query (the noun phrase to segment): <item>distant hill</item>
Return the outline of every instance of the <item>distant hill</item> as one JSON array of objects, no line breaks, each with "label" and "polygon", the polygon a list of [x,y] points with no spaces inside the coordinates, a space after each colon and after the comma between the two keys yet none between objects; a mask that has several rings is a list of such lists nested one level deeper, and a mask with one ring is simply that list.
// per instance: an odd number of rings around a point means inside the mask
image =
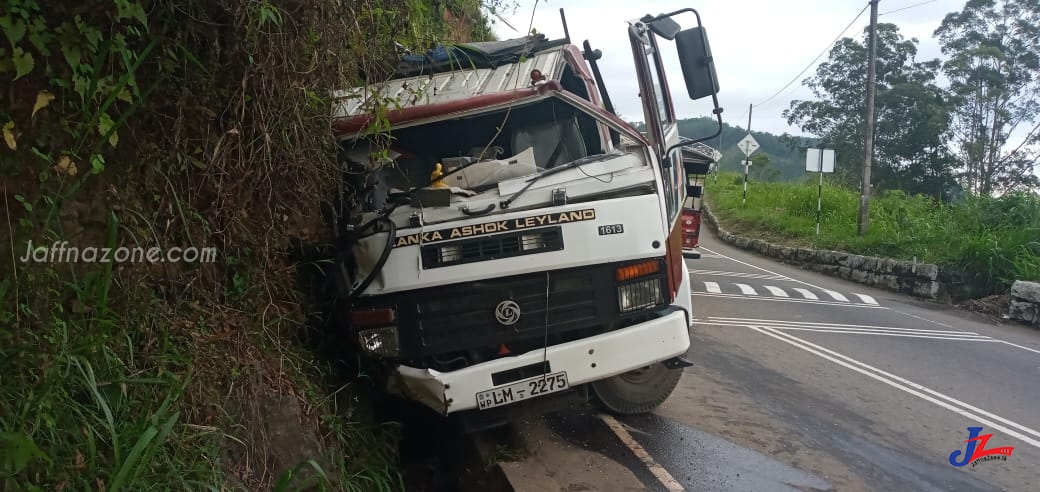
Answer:
[{"label": "distant hill", "polygon": [[[765,154],[769,159],[769,166],[776,172],[771,172],[767,169],[757,169],[752,166],[752,178],[773,181],[802,181],[806,176],[804,150],[788,146],[787,142],[803,148],[808,140],[802,137],[795,137],[787,134],[778,136],[768,132],[751,131],[760,147],[756,154]],[[703,142],[720,150],[723,156],[720,162],[721,171],[743,172],[741,161],[745,158],[743,152],[735,146],[747,134],[745,129],[731,126],[724,123],[720,141],[719,137]],[[716,121],[708,117],[679,120],[679,132],[681,136],[689,138],[699,138],[713,134],[718,130]],[[634,122],[634,126],[641,130],[645,130],[641,122]]]}]

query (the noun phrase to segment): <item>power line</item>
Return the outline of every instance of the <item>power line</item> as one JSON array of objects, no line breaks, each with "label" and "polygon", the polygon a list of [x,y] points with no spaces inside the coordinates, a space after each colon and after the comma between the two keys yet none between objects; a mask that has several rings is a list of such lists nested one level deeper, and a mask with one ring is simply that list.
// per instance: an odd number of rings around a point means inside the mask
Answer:
[{"label": "power line", "polygon": [[[762,105],[779,95],[801,77],[807,71],[824,55],[828,52],[831,48],[860,17],[869,7],[869,2],[846,27],[836,36],[834,40],[825,47],[816,58],[811,61],[803,70],[779,90],[768,98],[761,102],[752,106],[758,106]],[[740,120],[747,114],[747,110],[737,119]]]},{"label": "power line", "polygon": [[931,3],[935,2],[937,0],[928,0],[922,2],[905,7],[894,10],[879,14],[881,16],[898,12],[906,10]]}]

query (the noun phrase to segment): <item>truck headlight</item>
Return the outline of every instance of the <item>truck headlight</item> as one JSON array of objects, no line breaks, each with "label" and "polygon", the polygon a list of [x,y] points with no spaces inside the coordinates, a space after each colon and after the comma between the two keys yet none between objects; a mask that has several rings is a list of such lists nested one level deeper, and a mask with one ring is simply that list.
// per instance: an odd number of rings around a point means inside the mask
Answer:
[{"label": "truck headlight", "polygon": [[619,312],[624,313],[655,306],[664,303],[660,277],[655,277],[628,283],[617,287],[618,297]]},{"label": "truck headlight", "polygon": [[365,351],[379,356],[390,357],[398,356],[399,350],[399,343],[397,330],[396,326],[389,326],[380,328],[358,331],[358,340],[361,347]]}]

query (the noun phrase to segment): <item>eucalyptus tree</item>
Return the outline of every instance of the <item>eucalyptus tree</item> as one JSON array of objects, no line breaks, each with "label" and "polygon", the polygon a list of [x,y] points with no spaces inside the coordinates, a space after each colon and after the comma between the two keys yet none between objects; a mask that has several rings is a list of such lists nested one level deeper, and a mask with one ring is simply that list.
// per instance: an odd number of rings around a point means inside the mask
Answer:
[{"label": "eucalyptus tree", "polygon": [[[946,140],[950,122],[949,105],[944,92],[935,82],[941,65],[938,60],[916,61],[918,40],[904,38],[895,24],[881,23],[878,27],[876,72],[874,184],[876,188],[897,188],[912,193],[924,193],[939,197],[953,184],[952,173],[953,161],[947,149]],[[837,177],[851,186],[858,182],[864,159],[865,92],[868,54],[867,32],[859,39],[843,38],[831,49],[828,59],[817,67],[815,75],[802,82],[813,92],[815,100],[794,100],[783,114],[788,122],[817,137],[826,145],[837,149]]]},{"label": "eucalyptus tree", "polygon": [[949,81],[954,104],[952,133],[965,187],[976,193],[988,195],[1040,184],[1035,172],[1040,154],[1038,134],[1040,130],[1040,35],[1040,0],[969,0],[961,11],[948,14],[935,32],[943,52],[948,58],[941,67]]}]

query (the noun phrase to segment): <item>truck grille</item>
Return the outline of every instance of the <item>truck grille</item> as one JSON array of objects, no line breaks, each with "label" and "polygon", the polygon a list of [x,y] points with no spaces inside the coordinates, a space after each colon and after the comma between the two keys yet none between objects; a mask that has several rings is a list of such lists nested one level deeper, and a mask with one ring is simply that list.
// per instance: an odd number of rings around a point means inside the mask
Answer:
[{"label": "truck grille", "polygon": [[[363,300],[365,305],[395,306],[397,310],[401,358],[408,359],[457,353],[480,348],[496,348],[503,343],[518,350],[526,344],[517,342],[536,342],[539,347],[547,335],[550,341],[571,337],[567,335],[582,331],[582,337],[619,327],[619,317],[613,264],[498,278],[373,297]],[[519,315],[514,324],[503,323],[496,315],[496,307],[509,300],[518,306]]]},{"label": "truck grille", "polygon": [[533,229],[423,246],[421,250],[423,268],[429,269],[546,252],[564,250],[562,231],[560,227],[546,227],[548,228]]}]

